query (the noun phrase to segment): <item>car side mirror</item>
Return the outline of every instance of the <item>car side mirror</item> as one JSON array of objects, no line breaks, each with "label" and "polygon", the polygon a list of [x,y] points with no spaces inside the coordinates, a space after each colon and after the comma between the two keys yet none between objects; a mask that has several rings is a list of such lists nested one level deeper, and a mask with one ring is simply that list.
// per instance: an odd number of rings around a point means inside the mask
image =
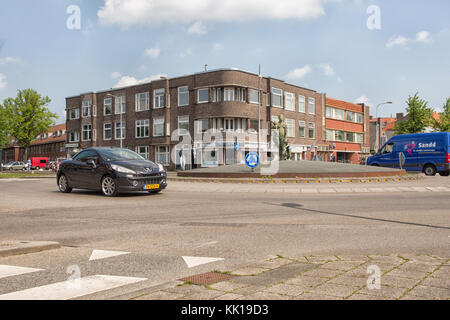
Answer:
[{"label": "car side mirror", "polygon": [[91,166],[95,169],[96,168],[96,164],[94,160],[91,159],[87,161],[87,164]]}]

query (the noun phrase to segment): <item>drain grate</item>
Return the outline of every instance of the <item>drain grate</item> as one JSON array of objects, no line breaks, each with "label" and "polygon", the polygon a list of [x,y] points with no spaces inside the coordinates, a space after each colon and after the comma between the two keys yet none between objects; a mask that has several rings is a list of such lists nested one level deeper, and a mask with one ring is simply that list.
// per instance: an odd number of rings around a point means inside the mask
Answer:
[{"label": "drain grate", "polygon": [[192,283],[196,285],[208,285],[228,280],[234,276],[232,275],[219,273],[217,272],[209,272],[207,273],[195,275],[180,279],[180,281],[188,282]]}]

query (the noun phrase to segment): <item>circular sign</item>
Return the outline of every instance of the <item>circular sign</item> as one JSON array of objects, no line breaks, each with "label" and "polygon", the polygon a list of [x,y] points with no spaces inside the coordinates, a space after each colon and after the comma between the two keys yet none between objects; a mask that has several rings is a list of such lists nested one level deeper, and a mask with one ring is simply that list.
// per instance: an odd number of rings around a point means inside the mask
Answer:
[{"label": "circular sign", "polygon": [[260,159],[258,154],[253,152],[252,153],[248,153],[245,158],[245,162],[248,167],[253,168],[257,167],[259,165]]}]

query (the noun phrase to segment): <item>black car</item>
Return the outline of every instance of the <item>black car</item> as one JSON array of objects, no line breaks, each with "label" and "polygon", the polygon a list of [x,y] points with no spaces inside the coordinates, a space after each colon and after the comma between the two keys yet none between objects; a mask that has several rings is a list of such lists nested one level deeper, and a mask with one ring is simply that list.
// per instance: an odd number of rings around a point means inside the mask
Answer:
[{"label": "black car", "polygon": [[96,190],[101,190],[105,196],[114,197],[120,192],[137,191],[147,191],[151,193],[159,193],[167,187],[167,174],[162,165],[147,160],[138,154],[127,149],[115,148],[90,148],[82,151],[77,154],[71,160],[63,161],[57,174],[57,183],[61,192],[66,193],[70,193],[73,188]]}]

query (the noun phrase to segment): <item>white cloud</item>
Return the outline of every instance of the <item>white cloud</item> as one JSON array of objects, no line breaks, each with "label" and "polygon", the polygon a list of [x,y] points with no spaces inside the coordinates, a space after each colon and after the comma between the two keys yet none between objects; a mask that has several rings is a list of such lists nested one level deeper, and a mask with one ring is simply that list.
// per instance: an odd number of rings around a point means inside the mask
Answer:
[{"label": "white cloud", "polygon": [[114,88],[118,88],[147,83],[153,81],[158,80],[162,77],[167,77],[167,76],[163,74],[159,74],[157,75],[153,75],[149,77],[139,80],[131,76],[124,76],[112,87]]},{"label": "white cloud", "polygon": [[152,58],[156,58],[159,57],[161,51],[160,50],[157,46],[156,48],[149,48],[145,50],[145,54],[150,57]]},{"label": "white cloud", "polygon": [[98,10],[97,14],[101,23],[106,24],[115,24],[125,26],[140,24],[145,25],[158,25],[162,23],[171,23],[175,22],[190,23],[201,20],[226,22],[235,21],[242,21],[266,19],[280,20],[291,19],[305,19],[316,18],[324,15],[324,5],[327,0],[229,0],[225,1],[209,0],[195,0],[191,1],[181,0],[104,0],[104,5]]},{"label": "white cloud", "polygon": [[332,68],[330,64],[326,63],[323,63],[319,65],[319,68],[321,68],[324,75],[328,77],[332,77],[336,75],[336,73],[333,68]]},{"label": "white cloud", "polygon": [[17,63],[21,62],[21,59],[16,57],[3,57],[5,58],[0,58],[0,65],[3,65],[11,63]]},{"label": "white cloud", "polygon": [[356,105],[357,104],[364,103],[366,105],[370,105],[368,106],[372,105],[372,104],[369,98],[364,95],[362,96],[361,96],[355,100]]},{"label": "white cloud", "polygon": [[297,68],[292,70],[288,73],[286,77],[290,80],[299,80],[301,79],[308,74],[312,72],[312,68],[308,65],[305,65],[305,66],[301,68]]},{"label": "white cloud", "polygon": [[6,80],[6,76],[4,74],[0,73],[0,89],[5,88],[7,84]]},{"label": "white cloud", "polygon": [[407,46],[408,44],[419,43],[430,43],[431,41],[431,37],[429,32],[427,31],[423,31],[416,33],[415,38],[407,38],[403,36],[394,36],[390,38],[389,39],[386,44],[386,47],[391,48],[397,46]]},{"label": "white cloud", "polygon": [[117,79],[121,77],[121,73],[119,72],[112,72],[111,74],[111,78],[113,79]]},{"label": "white cloud", "polygon": [[189,56],[193,54],[193,50],[192,48],[188,48],[184,50],[180,53],[180,57],[184,57],[182,58]]},{"label": "white cloud", "polygon": [[141,65],[139,68],[140,72],[141,70],[142,72],[147,70],[147,66],[145,65]]},{"label": "white cloud", "polygon": [[214,43],[213,46],[213,50],[216,51],[220,51],[224,49],[224,45],[220,43]]},{"label": "white cloud", "polygon": [[207,31],[206,26],[200,21],[198,21],[196,22],[188,28],[188,33],[200,35],[203,35],[207,33]]}]

